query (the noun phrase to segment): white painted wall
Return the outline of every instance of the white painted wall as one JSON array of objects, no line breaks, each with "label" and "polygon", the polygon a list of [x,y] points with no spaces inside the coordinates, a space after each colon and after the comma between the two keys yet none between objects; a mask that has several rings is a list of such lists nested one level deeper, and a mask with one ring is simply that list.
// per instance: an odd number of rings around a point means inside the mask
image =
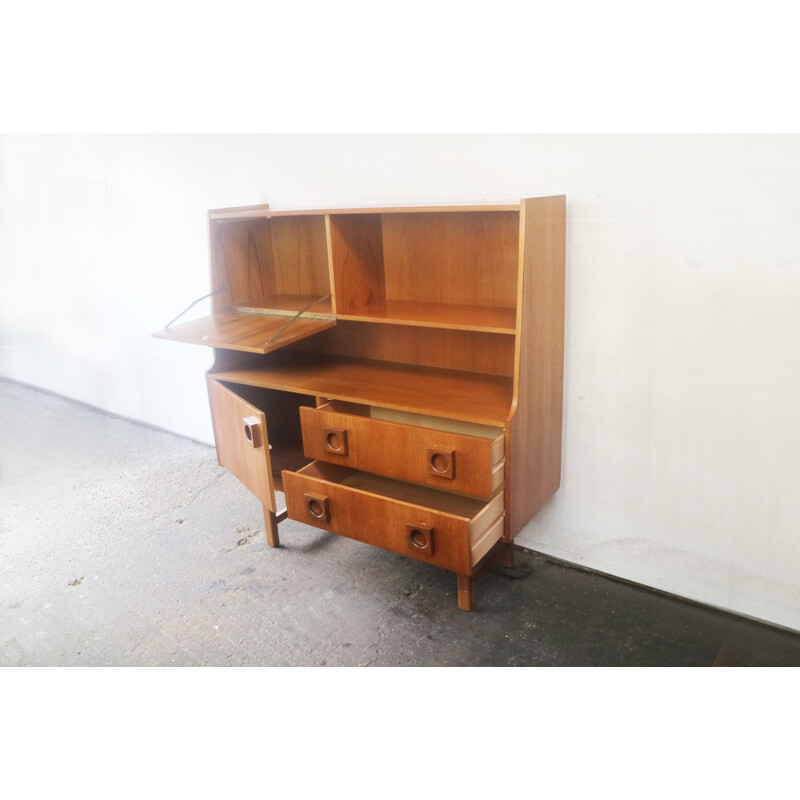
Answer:
[{"label": "white painted wall", "polygon": [[269,135],[46,136],[17,135],[0,137],[0,374],[210,443],[212,437],[203,378],[210,350],[152,339],[149,335],[207,289],[206,209],[265,202],[281,207],[430,202],[513,201],[525,196],[565,193],[568,199],[566,383],[562,489],[517,540],[532,549],[724,608],[800,630],[800,136],[558,135],[421,136]]}]

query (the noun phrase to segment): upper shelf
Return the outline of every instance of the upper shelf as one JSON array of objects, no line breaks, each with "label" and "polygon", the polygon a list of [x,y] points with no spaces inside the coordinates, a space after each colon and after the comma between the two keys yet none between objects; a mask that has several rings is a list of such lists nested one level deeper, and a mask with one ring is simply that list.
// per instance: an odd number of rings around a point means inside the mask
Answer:
[{"label": "upper shelf", "polygon": [[154,337],[187,343],[247,352],[257,354],[265,354],[336,325],[334,318],[314,319],[299,318],[293,321],[288,316],[242,313],[218,313],[153,333]]},{"label": "upper shelf", "polygon": [[387,300],[364,306],[351,313],[337,315],[340,319],[433,328],[440,328],[488,332],[514,335],[516,328],[516,310],[511,308],[488,307],[450,304]]}]

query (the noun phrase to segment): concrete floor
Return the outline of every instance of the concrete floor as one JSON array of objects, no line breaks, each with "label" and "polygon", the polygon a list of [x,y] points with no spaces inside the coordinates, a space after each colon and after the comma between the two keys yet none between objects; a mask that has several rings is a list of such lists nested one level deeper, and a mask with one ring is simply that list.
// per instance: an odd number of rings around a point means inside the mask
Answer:
[{"label": "concrete floor", "polygon": [[260,504],[226,471],[217,466],[214,448],[101,413],[62,398],[0,379],[0,665],[7,666],[475,666],[800,665],[800,636],[567,566],[520,549],[513,569],[493,567],[476,581],[476,609],[471,614],[457,610],[454,574],[288,520],[281,524],[281,549],[266,546]]}]

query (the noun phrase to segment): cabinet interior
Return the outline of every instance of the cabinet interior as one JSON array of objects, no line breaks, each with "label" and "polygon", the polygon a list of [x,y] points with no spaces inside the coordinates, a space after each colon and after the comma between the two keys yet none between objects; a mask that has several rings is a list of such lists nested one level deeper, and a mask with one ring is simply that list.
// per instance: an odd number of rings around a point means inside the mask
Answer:
[{"label": "cabinet interior", "polygon": [[466,212],[330,215],[331,256],[336,294],[336,310],[339,317],[382,323],[473,330],[511,334],[515,331],[518,263],[519,213],[514,211],[486,212]]},{"label": "cabinet interior", "polygon": [[303,314],[308,318],[331,316],[332,306],[325,215],[308,216],[223,220],[211,220],[212,270],[212,283],[215,289],[227,284],[228,290],[214,296],[214,310],[293,315],[315,300],[319,301]]},{"label": "cabinet interior", "polygon": [[[163,338],[206,344],[220,349],[212,372],[242,385],[285,385],[286,390],[322,395],[342,400],[493,425],[504,425],[510,412],[517,350],[520,220],[520,207],[499,206],[494,208],[402,209],[301,212],[273,212],[263,207],[210,212],[212,316],[157,333]],[[230,360],[221,354],[232,349],[252,354],[230,373]]]}]

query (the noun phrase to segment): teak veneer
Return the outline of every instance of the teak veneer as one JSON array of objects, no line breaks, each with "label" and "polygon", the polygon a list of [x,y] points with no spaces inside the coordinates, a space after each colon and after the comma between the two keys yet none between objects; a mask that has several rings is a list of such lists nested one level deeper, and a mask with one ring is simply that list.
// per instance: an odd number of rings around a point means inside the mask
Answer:
[{"label": "teak veneer", "polygon": [[[219,463],[232,471],[263,504],[268,544],[279,547],[278,524],[285,516],[453,571],[458,575],[458,604],[467,611],[473,607],[473,579],[493,557],[509,558],[511,541],[560,485],[563,370],[565,225],[565,197],[528,198],[516,205],[283,210],[260,206],[209,211],[212,313],[206,317],[168,326],[155,337],[214,347],[214,362],[206,376]],[[286,511],[278,511],[275,493],[285,493]]]}]

